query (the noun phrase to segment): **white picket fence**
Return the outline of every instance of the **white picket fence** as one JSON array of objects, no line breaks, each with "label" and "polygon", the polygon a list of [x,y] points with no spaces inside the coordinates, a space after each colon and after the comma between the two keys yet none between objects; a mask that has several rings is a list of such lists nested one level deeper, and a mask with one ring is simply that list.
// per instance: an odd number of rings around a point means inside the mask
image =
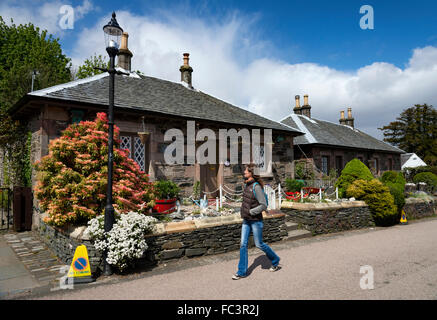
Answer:
[{"label": "white picket fence", "polygon": [[[224,185],[219,185],[219,188],[213,191],[208,192],[204,191],[200,191],[203,193],[203,199],[200,200],[199,203],[190,196],[191,199],[201,207],[215,206],[217,211],[222,208],[224,203],[228,201],[236,202],[242,201],[243,191],[232,191],[228,186]],[[266,184],[264,187],[264,192],[266,193],[268,200],[268,209],[271,210],[280,209],[283,199],[287,198],[286,194],[283,190],[280,183],[276,188],[272,188],[270,185]],[[338,199],[338,187],[333,192],[329,194],[325,192],[324,193],[320,187],[319,192],[319,201],[322,201],[323,198],[330,197],[335,194],[335,198]],[[210,203],[207,198],[207,195],[216,193],[218,190],[219,194],[219,197],[216,197],[215,202]],[[302,189],[300,195],[304,196],[299,198],[302,203],[303,199],[308,196],[308,193],[305,197],[304,191]]]}]

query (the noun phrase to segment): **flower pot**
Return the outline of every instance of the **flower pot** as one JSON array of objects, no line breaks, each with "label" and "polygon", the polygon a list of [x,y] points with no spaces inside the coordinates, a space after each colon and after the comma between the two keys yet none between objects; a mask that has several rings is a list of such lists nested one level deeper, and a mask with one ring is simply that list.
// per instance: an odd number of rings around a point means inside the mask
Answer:
[{"label": "flower pot", "polygon": [[171,199],[163,200],[165,199],[155,200],[155,206],[153,207],[153,211],[160,213],[166,214],[171,213],[176,211],[176,203],[177,199],[175,198]]},{"label": "flower pot", "polygon": [[150,134],[150,132],[146,131],[144,132],[137,132],[138,135],[142,144],[145,144]]}]

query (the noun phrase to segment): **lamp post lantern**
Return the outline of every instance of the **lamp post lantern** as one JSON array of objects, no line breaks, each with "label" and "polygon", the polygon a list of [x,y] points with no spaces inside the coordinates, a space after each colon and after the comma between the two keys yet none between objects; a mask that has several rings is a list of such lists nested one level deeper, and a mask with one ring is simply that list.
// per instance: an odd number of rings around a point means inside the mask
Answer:
[{"label": "lamp post lantern", "polygon": [[[108,137],[108,177],[107,192],[104,221],[104,227],[105,233],[109,232],[112,228],[115,219],[114,214],[114,210],[112,202],[113,157],[113,145],[114,123],[114,116],[113,112],[114,106],[114,83],[116,70],[115,69],[115,58],[118,53],[120,40],[123,31],[121,27],[118,25],[115,12],[112,13],[112,18],[108,24],[103,27],[103,29],[105,36],[106,51],[108,52],[110,59],[110,65],[108,71],[110,76],[109,79],[109,98],[108,121],[109,128]],[[103,253],[104,265],[103,275],[112,275],[112,270],[111,265],[106,261],[107,257],[107,250]]]}]

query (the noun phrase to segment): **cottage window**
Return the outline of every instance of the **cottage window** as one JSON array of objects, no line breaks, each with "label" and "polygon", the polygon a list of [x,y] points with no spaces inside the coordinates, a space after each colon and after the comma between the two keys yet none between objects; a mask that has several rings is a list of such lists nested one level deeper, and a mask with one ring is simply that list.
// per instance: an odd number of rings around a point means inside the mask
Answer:
[{"label": "cottage window", "polygon": [[145,145],[143,144],[138,136],[125,135],[121,135],[120,138],[120,148],[123,149],[128,149],[129,151],[129,157],[138,163],[139,166],[142,171],[145,171],[146,160],[145,157]]},{"label": "cottage window", "polygon": [[261,173],[269,173],[270,171],[271,163],[266,163],[265,149],[264,146],[253,146],[255,147],[254,158],[254,162],[259,168]]},{"label": "cottage window", "polygon": [[327,175],[329,174],[329,156],[322,156],[321,159],[321,168],[323,173]]}]

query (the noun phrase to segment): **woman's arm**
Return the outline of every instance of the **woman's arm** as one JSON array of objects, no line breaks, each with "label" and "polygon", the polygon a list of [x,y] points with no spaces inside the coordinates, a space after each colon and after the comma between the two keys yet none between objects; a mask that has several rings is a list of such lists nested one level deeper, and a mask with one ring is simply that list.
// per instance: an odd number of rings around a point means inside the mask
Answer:
[{"label": "woman's arm", "polygon": [[255,187],[255,196],[259,204],[257,207],[250,209],[250,214],[253,215],[253,216],[261,213],[267,209],[267,205],[263,190],[262,191],[262,187],[258,184],[256,184]]}]

